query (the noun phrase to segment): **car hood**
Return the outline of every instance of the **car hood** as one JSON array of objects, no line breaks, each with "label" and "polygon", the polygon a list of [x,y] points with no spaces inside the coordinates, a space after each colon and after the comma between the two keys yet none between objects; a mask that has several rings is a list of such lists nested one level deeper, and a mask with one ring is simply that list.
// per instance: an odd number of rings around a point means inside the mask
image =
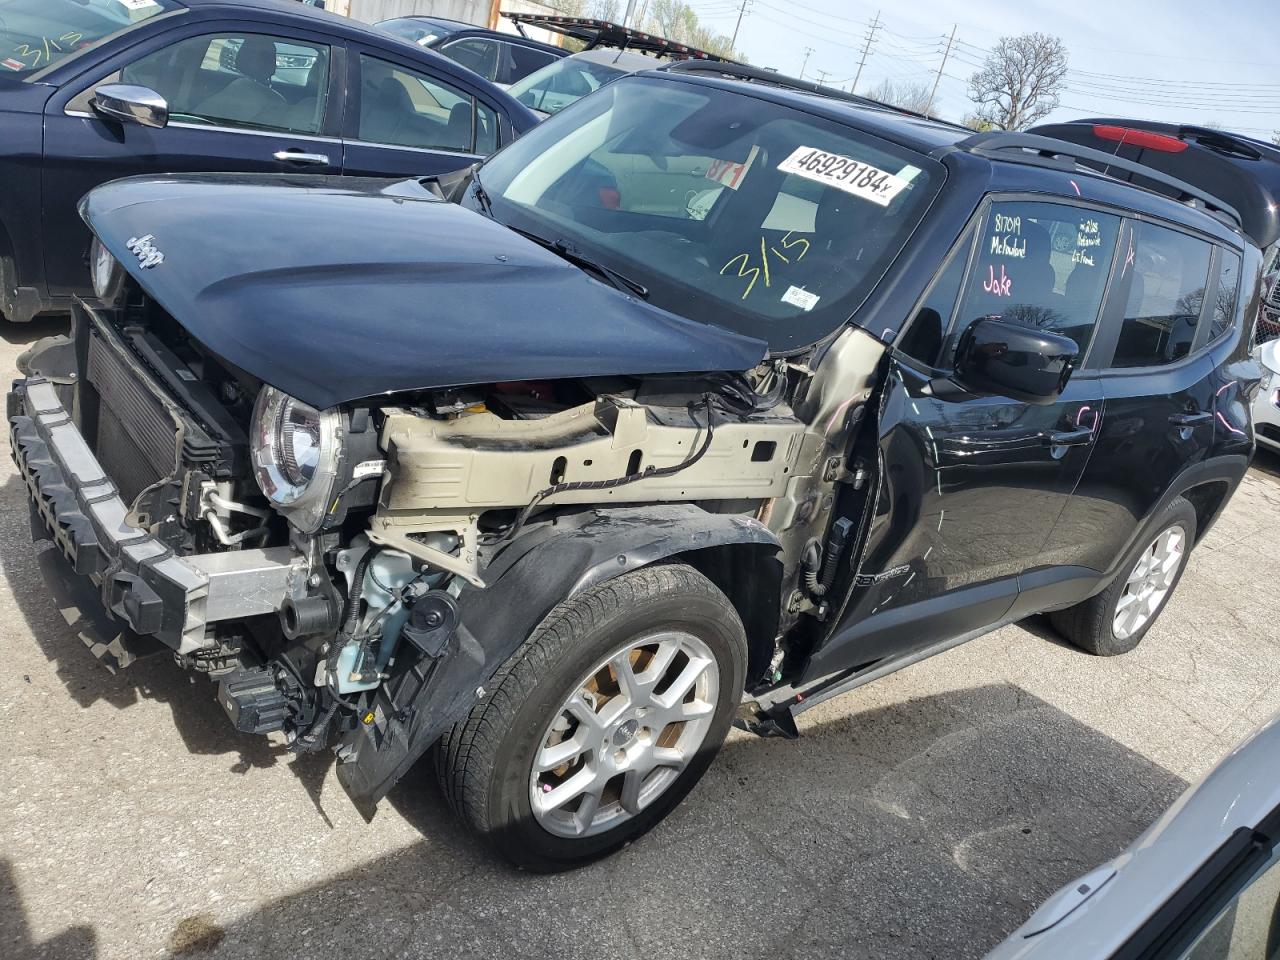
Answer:
[{"label": "car hood", "polygon": [[119,180],[96,189],[82,201],[81,214],[99,239],[165,310],[214,353],[263,381],[317,407],[402,391],[478,383],[573,377],[745,370],[758,363],[768,350],[763,342],[673,315],[599,282],[545,249],[478,213],[438,199],[417,182],[293,176],[180,175]]}]

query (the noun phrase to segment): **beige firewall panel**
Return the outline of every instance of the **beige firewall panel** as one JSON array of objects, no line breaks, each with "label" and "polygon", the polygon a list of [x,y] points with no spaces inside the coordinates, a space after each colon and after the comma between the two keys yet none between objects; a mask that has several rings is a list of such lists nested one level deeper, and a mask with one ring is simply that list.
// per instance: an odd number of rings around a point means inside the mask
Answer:
[{"label": "beige firewall panel", "polygon": [[[389,481],[383,485],[382,510],[398,512],[427,509],[468,511],[522,506],[556,482],[612,480],[647,467],[667,467],[685,462],[705,441],[705,408],[695,407],[692,418],[683,408],[652,410],[627,399],[610,397],[536,420],[505,420],[485,411],[446,421],[429,419],[401,409],[389,410],[382,437],[388,456]],[[799,452],[803,425],[790,416],[769,416],[717,424],[708,452],[694,464],[669,477],[652,477],[615,488],[561,492],[547,498],[546,504],[773,498],[784,494]]]}]

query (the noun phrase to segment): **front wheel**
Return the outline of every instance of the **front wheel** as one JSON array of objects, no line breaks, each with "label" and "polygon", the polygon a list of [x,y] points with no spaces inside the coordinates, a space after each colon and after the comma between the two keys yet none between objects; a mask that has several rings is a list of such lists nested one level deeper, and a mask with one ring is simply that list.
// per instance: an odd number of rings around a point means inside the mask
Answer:
[{"label": "front wheel", "polygon": [[624,574],[558,605],[492,680],[488,695],[442,740],[436,767],[452,807],[472,829],[518,866],[545,872],[569,869],[603,857],[650,829],[675,807],[706,770],[727,735],[745,682],[746,635],[734,607],[710,581],[687,565],[668,564]]},{"label": "front wheel", "polygon": [[1154,526],[1157,531],[1146,547],[1105,590],[1088,600],[1064,610],[1050,613],[1050,620],[1057,630],[1076,646],[1098,655],[1109,656],[1128,652],[1135,648],[1159,616],[1179,581],[1195,539],[1197,520],[1195,510],[1187,500],[1179,496],[1165,508]]}]

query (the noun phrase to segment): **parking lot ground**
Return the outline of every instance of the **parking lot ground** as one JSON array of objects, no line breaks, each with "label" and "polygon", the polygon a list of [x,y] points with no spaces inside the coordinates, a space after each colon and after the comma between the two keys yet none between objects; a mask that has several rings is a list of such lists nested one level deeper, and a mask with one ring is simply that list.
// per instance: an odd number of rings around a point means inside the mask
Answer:
[{"label": "parking lot ground", "polygon": [[[6,455],[0,469],[0,710],[7,743],[0,799],[0,956],[10,960],[195,956],[221,958],[519,957],[523,958],[978,957],[1002,938],[1049,892],[1128,844],[1178,793],[1280,705],[1280,587],[1269,554],[1280,526],[1280,461],[1263,453],[1224,516],[1195,554],[1163,619],[1134,654],[1103,661],[1066,646],[1042,620],[1008,627],[804,714],[799,742],[763,740],[735,732],[705,780],[659,829],[610,860],[565,876],[520,875],[495,861],[463,834],[437,794],[427,764],[412,772],[367,825],[346,800],[327,756],[293,758],[264,739],[235,734],[213,698],[214,686],[155,656],[114,677],[96,663],[49,599],[32,558],[24,491]],[[0,368],[8,371],[25,343],[55,326],[4,330]]]}]

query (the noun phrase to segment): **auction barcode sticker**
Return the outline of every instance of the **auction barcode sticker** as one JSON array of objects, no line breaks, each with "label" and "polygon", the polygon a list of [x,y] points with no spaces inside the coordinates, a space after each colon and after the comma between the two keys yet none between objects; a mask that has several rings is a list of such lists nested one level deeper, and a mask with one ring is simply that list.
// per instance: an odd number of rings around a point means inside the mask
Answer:
[{"label": "auction barcode sticker", "polygon": [[857,160],[806,146],[800,146],[776,168],[843,191],[886,207],[907,185],[910,181]]}]

